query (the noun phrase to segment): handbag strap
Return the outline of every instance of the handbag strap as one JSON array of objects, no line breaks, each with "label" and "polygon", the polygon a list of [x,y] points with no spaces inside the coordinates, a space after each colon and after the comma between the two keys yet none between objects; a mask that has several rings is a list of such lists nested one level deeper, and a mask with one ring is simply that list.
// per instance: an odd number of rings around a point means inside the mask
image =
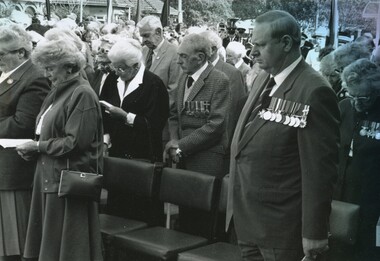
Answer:
[{"label": "handbag strap", "polygon": [[[96,156],[96,174],[99,174],[99,164],[98,155],[99,151],[98,147],[100,146],[96,146],[96,153],[97,151]],[[67,166],[66,166],[68,170],[70,169],[69,164],[70,166],[69,162],[69,158],[67,158],[66,163]],[[96,132],[96,141],[98,141],[98,129]]]}]

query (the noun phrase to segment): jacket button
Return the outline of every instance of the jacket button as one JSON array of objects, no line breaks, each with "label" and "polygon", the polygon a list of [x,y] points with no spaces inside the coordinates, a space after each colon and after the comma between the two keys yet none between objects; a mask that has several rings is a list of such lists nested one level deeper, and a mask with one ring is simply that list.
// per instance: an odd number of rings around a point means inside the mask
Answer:
[{"label": "jacket button", "polygon": [[45,183],[48,183],[48,180],[45,180]]},{"label": "jacket button", "polygon": [[43,189],[46,191],[49,189],[45,188]]}]

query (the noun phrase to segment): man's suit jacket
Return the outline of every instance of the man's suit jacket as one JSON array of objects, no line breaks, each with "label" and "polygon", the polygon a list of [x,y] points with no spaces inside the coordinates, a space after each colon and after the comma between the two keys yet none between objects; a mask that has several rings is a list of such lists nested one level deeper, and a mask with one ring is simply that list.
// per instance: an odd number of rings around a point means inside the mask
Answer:
[{"label": "man's suit jacket", "polygon": [[184,97],[185,86],[187,75],[183,74],[180,78],[178,87],[175,91],[175,98],[174,103],[171,108],[169,120],[169,128],[171,139],[178,140],[179,146],[185,156],[185,161],[186,169],[197,171],[213,175],[222,175],[222,171],[223,159],[226,153],[228,142],[226,134],[226,126],[230,100],[229,82],[225,74],[216,69],[210,64],[194,83],[191,91],[186,101],[191,102],[205,102],[209,104],[209,113],[200,113],[193,108],[190,111],[185,108]]},{"label": "man's suit jacket", "polygon": [[[35,121],[40,109],[42,103],[50,89],[48,80],[44,76],[43,72],[40,70],[29,60],[19,68],[0,84],[0,138],[9,138],[14,139],[29,138],[33,139],[35,131]],[[34,167],[34,162],[27,162],[20,157],[14,149],[4,149],[0,148],[0,189],[25,189],[30,188],[33,179]]]},{"label": "man's suit jacket", "polygon": [[244,130],[247,121],[266,83],[269,79],[269,75],[263,71],[257,77],[237,124],[231,147],[231,155],[230,180],[227,213],[227,225],[233,216],[236,230],[240,240],[252,242],[264,247],[275,248],[297,248],[302,247],[302,237],[310,239],[323,239],[327,238],[330,208],[333,186],[337,176],[338,149],[339,137],[339,121],[340,117],[336,96],[327,81],[302,60],[276,91],[273,96],[310,106],[310,110],[307,119],[307,124],[305,128],[297,128],[272,121],[267,121],[258,117]]},{"label": "man's suit jacket", "polygon": [[226,74],[229,81],[230,93],[231,102],[230,103],[230,107],[235,109],[229,111],[228,116],[229,114],[227,129],[229,144],[232,140],[232,138],[235,128],[236,124],[240,114],[242,108],[237,108],[240,100],[244,99],[246,95],[247,95],[243,77],[239,70],[233,66],[219,59],[215,66],[216,69]]},{"label": "man's suit jacket", "polygon": [[250,69],[250,68],[244,61],[238,68],[238,69],[242,74],[245,81],[246,81],[246,76]]},{"label": "man's suit jacket", "polygon": [[[152,61],[152,64],[149,70],[155,74],[160,77],[163,82],[168,89],[170,100],[172,96],[171,93],[178,85],[178,79],[180,72],[180,68],[177,62],[177,46],[170,43],[165,39],[156,56]],[[143,48],[143,55],[145,61],[149,52],[149,48],[145,45]]]}]

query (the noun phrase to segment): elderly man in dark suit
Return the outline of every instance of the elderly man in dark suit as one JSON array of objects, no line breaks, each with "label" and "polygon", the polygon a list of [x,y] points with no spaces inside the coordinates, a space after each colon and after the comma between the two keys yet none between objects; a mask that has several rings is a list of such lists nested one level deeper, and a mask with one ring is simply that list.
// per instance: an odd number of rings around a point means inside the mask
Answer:
[{"label": "elderly man in dark suit", "polygon": [[303,61],[299,48],[301,35],[298,23],[289,13],[281,11],[270,11],[257,17],[252,39],[254,45],[252,50],[258,64],[263,70],[256,79],[237,124],[231,147],[230,181],[227,214],[227,225],[231,221],[232,215],[239,244],[244,260],[287,261],[301,260],[304,255],[306,260],[315,260],[317,256],[328,248],[328,224],[333,188],[337,175],[339,132],[339,112],[336,95],[327,81]]},{"label": "elderly man in dark suit", "polygon": [[[32,51],[32,42],[26,31],[17,25],[0,27],[0,69],[1,73],[0,78],[0,139],[33,139],[36,116],[40,112],[40,107],[50,88],[48,80],[44,76],[43,71],[34,66],[29,58]],[[0,147],[0,211],[2,228],[0,234],[0,260],[18,260],[23,253],[31,198],[31,187],[34,175],[35,161],[25,162],[14,149],[5,149]]]},{"label": "elderly man in dark suit", "polygon": [[170,112],[169,121],[169,128],[171,139],[167,144],[165,150],[166,155],[170,154],[175,161],[178,161],[178,157],[184,160],[185,168],[191,170],[217,176],[223,175],[223,159],[225,155],[228,144],[226,133],[227,118],[230,100],[229,82],[225,74],[215,69],[213,65],[208,62],[211,54],[211,44],[206,38],[198,34],[191,34],[184,37],[178,51],[178,62],[184,73],[180,78],[178,87],[175,92],[175,100]]}]

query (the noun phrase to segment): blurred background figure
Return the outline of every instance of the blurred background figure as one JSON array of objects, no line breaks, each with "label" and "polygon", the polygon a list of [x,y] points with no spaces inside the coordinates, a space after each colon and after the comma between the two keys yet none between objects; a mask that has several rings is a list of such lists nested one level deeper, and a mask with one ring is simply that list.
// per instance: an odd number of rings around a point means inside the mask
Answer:
[{"label": "blurred background figure", "polygon": [[45,74],[51,82],[52,88],[41,107],[40,113],[37,117],[35,132],[37,139],[17,146],[15,150],[25,159],[37,158],[33,188],[33,193],[24,254],[24,258],[36,258],[40,261],[50,261],[54,260],[67,261],[79,260],[84,261],[103,261],[98,214],[98,206],[96,202],[80,197],[58,197],[58,190],[61,170],[66,169],[83,172],[102,173],[102,146],[103,148],[101,109],[97,97],[87,81],[80,73],[86,64],[84,55],[79,51],[72,39],[68,37],[64,39],[41,41],[34,50],[32,56],[32,60],[35,65],[45,69]]},{"label": "blurred background figure", "polygon": [[242,43],[238,42],[231,42],[227,45],[226,52],[226,62],[234,66],[242,73],[244,79],[246,79],[246,76],[250,68],[244,61],[243,58],[245,57],[246,53],[246,49],[244,45]]},{"label": "blurred background figure", "polygon": [[354,246],[331,246],[334,256],[334,261],[376,261],[380,260],[380,248],[376,247],[376,225],[380,215],[380,206],[379,202],[380,194],[380,177],[379,173],[380,165],[380,68],[375,64],[366,59],[359,59],[346,67],[343,71],[342,76],[343,85],[347,90],[347,94],[348,98],[340,102],[340,107],[342,119],[340,130],[341,132],[341,139],[339,169],[339,179],[338,186],[335,193],[335,198],[343,201],[360,205],[360,219],[357,241]]},{"label": "blurred background figure", "polygon": [[305,61],[310,65],[317,71],[319,71],[320,60],[318,59],[320,50],[325,47],[326,41],[326,37],[328,33],[328,29],[323,27],[321,27],[316,30],[314,35],[311,37],[313,37],[315,42],[314,47],[314,48],[309,51],[306,57]]},{"label": "blurred background figure", "polygon": [[[43,71],[35,67],[30,60],[30,55],[32,51],[32,44],[30,36],[21,26],[16,25],[0,26],[0,74],[0,139],[34,139],[34,132],[35,120],[41,105],[50,88],[48,80],[44,76]],[[4,149],[0,147],[0,225],[1,229],[0,236],[0,261],[19,260],[23,254],[31,197],[31,187],[34,173],[35,161],[27,162],[20,158],[15,149]]]}]

